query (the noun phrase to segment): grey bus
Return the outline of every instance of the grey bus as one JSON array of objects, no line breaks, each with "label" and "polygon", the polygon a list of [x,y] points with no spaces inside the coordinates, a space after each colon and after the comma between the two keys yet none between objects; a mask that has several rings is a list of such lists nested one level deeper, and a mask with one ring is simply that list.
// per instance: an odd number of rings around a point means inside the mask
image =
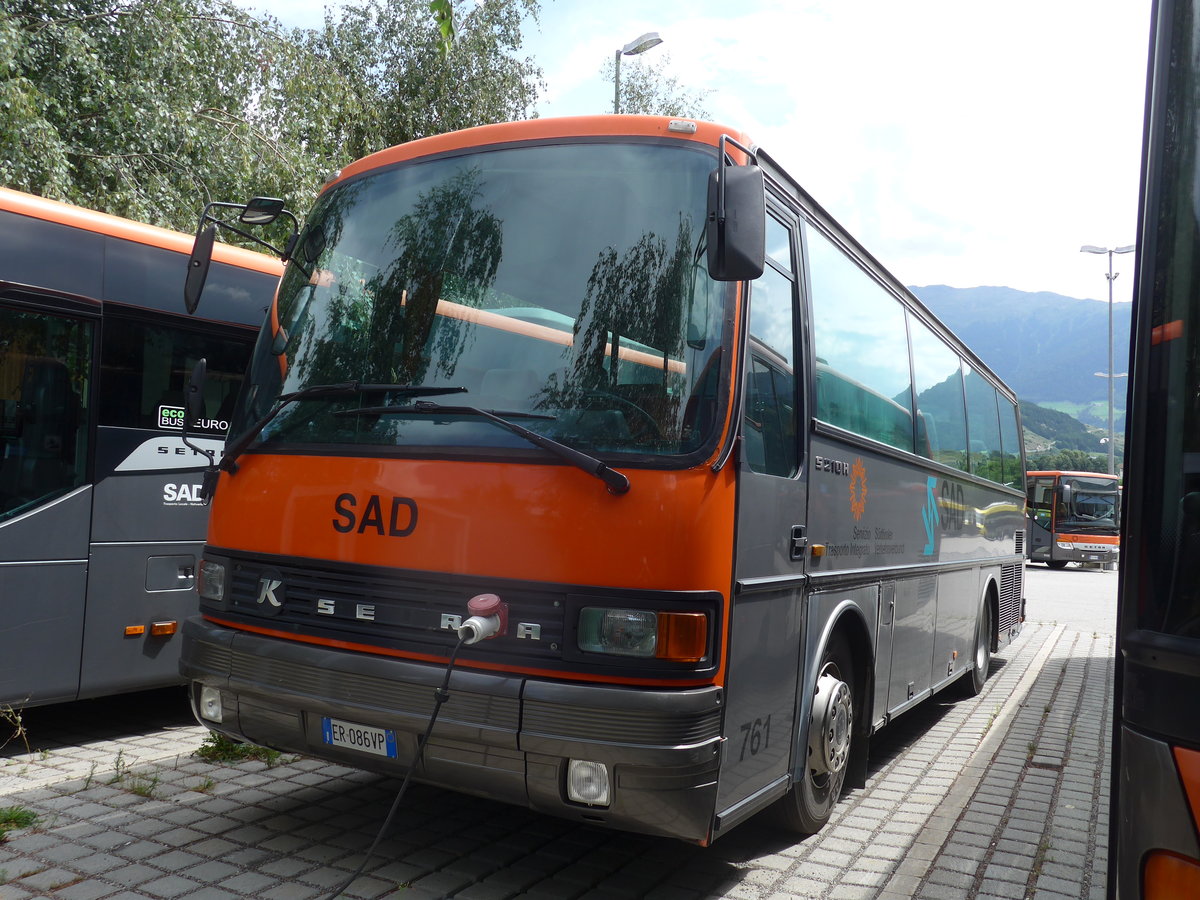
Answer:
[{"label": "grey bus", "polygon": [[208,388],[209,413],[197,423],[196,445],[219,451],[255,333],[271,300],[281,267],[266,255],[224,247],[213,269],[213,303],[202,321],[177,314],[179,289],[192,243],[188,236],[0,188],[0,706],[31,706],[178,683],[179,623],[196,604],[195,567],[207,524],[207,509],[200,501],[197,468],[206,459],[181,443],[182,393],[188,370],[197,359],[206,357],[213,376]]}]

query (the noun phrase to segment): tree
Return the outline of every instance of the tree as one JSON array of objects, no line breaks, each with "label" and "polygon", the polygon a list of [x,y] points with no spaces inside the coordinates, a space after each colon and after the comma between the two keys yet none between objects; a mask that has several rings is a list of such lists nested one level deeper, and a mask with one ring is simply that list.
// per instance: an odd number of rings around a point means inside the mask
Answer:
[{"label": "tree", "polygon": [[1062,449],[1031,454],[1027,460],[1027,465],[1030,470],[1047,470],[1098,472],[1105,472],[1108,463],[1100,456],[1088,453],[1082,450],[1074,449]]},{"label": "tree", "polygon": [[[205,201],[243,199],[256,193],[282,196],[303,213],[328,175],[357,157],[393,144],[456,128],[530,115],[542,81],[532,61],[518,58],[521,18],[537,14],[537,0],[486,0],[446,18],[427,0],[372,0],[343,10],[321,30],[287,30],[271,17],[256,18],[226,0],[2,0],[0,20],[0,183],[25,191],[190,232]],[[447,20],[455,42],[444,51]]]},{"label": "tree", "polygon": [[[708,119],[711,115],[703,103],[710,91],[693,91],[681,87],[676,77],[666,74],[671,60],[669,53],[656,54],[657,64],[652,64],[636,56],[622,61],[621,70],[619,108],[622,113],[671,116],[685,118]],[[611,84],[615,78],[615,59],[608,59],[602,68],[601,76]]]},{"label": "tree", "polygon": [[480,124],[532,117],[538,93],[542,87],[541,72],[530,58],[518,57],[522,41],[521,24],[525,17],[537,18],[538,0],[486,0],[454,15],[454,42],[447,53],[439,24],[430,20],[426,3],[412,0],[369,0],[342,8],[336,20],[328,10],[324,30],[309,35],[304,49],[352,86],[355,94],[369,98],[355,132],[349,136],[356,155],[434,134]]}]

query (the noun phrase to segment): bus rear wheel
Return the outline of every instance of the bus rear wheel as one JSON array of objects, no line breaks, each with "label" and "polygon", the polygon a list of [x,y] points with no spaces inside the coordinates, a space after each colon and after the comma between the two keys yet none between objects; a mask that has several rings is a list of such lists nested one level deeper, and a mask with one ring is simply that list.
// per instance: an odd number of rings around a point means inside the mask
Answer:
[{"label": "bus rear wheel", "polygon": [[985,595],[981,603],[977,620],[973,658],[973,670],[961,679],[962,691],[964,695],[969,697],[978,695],[986,684],[991,658],[992,632],[992,618],[990,597]]},{"label": "bus rear wheel", "polygon": [[815,834],[826,824],[842,792],[851,752],[854,721],[854,678],[852,658],[844,638],[835,634],[823,654],[816,685],[806,743],[808,765],[803,775],[780,802],[778,809],[784,826],[798,834]]}]

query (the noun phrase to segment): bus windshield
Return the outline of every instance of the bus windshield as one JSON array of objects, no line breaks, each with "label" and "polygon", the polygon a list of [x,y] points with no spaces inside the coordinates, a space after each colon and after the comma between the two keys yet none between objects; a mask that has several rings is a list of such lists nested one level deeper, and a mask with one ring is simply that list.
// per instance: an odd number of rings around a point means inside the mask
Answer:
[{"label": "bus windshield", "polygon": [[1117,481],[1113,479],[1092,478],[1072,476],[1063,478],[1063,483],[1071,488],[1069,503],[1065,504],[1065,514],[1059,517],[1058,531],[1093,531],[1116,534],[1119,529],[1119,513],[1120,501]]},{"label": "bus windshield", "polygon": [[693,458],[711,446],[717,429],[721,349],[731,338],[726,325],[729,288],[708,278],[703,243],[707,180],[716,160],[708,153],[673,145],[597,142],[479,151],[422,160],[376,171],[330,188],[314,209],[280,289],[276,321],[262,332],[231,432],[242,435],[282,395],[316,384],[352,382],[466,389],[443,404],[423,403],[402,395],[325,396],[288,405],[264,428],[257,445],[339,445],[346,453],[421,452],[433,447],[461,452],[531,451],[529,443],[464,407],[490,410],[556,441],[599,454]]}]

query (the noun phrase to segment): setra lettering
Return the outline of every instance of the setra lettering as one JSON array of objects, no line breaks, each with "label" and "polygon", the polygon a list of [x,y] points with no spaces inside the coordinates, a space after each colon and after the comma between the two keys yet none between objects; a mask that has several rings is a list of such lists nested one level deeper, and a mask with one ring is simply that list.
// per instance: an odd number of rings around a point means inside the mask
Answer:
[{"label": "setra lettering", "polygon": [[359,499],[353,493],[343,493],[336,498],[334,504],[335,517],[332,521],[333,528],[340,533],[354,533],[361,534],[372,532],[380,536],[403,537],[410,535],[416,528],[418,517],[417,503],[412,499],[405,497],[391,497],[388,501],[388,512],[386,518],[384,512],[384,499],[375,494],[369,495],[359,515]]}]

